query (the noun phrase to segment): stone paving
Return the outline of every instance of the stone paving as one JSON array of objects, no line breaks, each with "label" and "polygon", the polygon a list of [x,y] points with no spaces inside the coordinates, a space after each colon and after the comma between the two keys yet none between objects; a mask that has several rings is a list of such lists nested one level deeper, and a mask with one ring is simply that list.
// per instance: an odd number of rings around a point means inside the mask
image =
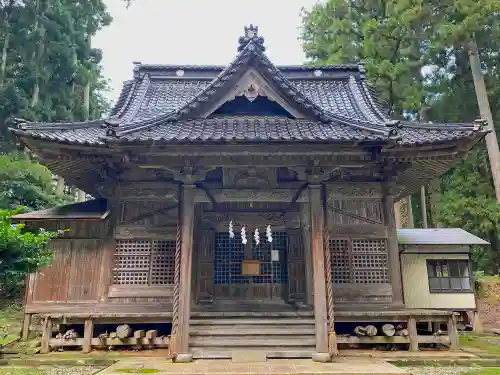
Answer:
[{"label": "stone paving", "polygon": [[177,364],[167,361],[150,358],[141,361],[133,360],[121,361],[99,374],[113,375],[124,374],[140,374],[148,373],[160,375],[197,375],[201,374],[212,375],[258,375],[265,374],[288,375],[307,375],[311,374],[346,375],[408,375],[406,371],[381,360],[366,358],[340,358],[331,363],[316,363],[309,360],[290,359],[278,360],[269,360],[265,362],[243,363],[234,363],[229,360],[201,360],[185,364]]}]

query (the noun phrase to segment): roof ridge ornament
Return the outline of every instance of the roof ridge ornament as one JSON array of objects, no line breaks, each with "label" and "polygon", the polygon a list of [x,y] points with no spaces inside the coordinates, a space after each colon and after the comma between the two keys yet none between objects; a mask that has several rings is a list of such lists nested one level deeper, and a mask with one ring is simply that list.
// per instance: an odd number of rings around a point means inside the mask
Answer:
[{"label": "roof ridge ornament", "polygon": [[239,52],[243,51],[250,42],[252,42],[259,47],[259,49],[263,52],[265,51],[264,42],[264,38],[258,35],[258,26],[255,26],[252,24],[244,27],[245,35],[239,38],[239,42],[238,51]]},{"label": "roof ridge ornament", "polygon": [[389,120],[391,121],[387,121],[385,124],[386,127],[389,128],[389,135],[388,133],[389,138],[395,139],[399,138],[399,133],[398,135],[399,130],[403,128],[403,125],[402,125],[400,120]]}]

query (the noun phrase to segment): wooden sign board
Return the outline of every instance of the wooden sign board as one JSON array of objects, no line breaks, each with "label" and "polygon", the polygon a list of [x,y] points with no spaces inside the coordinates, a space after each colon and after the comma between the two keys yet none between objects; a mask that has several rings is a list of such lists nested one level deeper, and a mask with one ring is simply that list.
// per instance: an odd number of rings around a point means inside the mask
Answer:
[{"label": "wooden sign board", "polygon": [[259,276],[260,274],[260,261],[258,260],[244,260],[242,263],[242,273],[241,271],[242,276]]}]

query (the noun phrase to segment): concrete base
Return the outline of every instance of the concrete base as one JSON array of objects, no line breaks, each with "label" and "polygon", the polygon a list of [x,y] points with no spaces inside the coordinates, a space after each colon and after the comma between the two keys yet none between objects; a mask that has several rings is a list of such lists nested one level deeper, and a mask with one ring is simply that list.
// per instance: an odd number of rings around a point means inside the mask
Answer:
[{"label": "concrete base", "polygon": [[193,362],[193,355],[190,353],[179,353],[173,360],[173,362],[178,363],[186,363]]},{"label": "concrete base", "polygon": [[318,362],[322,363],[331,362],[332,360],[332,358],[330,354],[328,353],[314,353],[312,356],[312,361],[314,362]]}]

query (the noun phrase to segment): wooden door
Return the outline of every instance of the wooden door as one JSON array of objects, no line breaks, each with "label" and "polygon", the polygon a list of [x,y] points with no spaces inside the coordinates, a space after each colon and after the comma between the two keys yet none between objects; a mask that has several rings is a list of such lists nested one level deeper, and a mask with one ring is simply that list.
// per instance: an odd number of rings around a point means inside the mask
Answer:
[{"label": "wooden door", "polygon": [[[215,244],[214,267],[215,299],[223,299],[253,301],[276,300],[283,300],[283,293],[288,283],[288,271],[286,267],[287,249],[287,238],[285,232],[278,232],[273,234],[273,243],[268,243],[265,234],[261,234],[260,243],[256,244],[255,240],[249,238],[245,246],[239,237],[229,238],[228,233],[217,233]],[[258,263],[258,271],[252,275],[248,274],[246,270],[249,263]]]}]

